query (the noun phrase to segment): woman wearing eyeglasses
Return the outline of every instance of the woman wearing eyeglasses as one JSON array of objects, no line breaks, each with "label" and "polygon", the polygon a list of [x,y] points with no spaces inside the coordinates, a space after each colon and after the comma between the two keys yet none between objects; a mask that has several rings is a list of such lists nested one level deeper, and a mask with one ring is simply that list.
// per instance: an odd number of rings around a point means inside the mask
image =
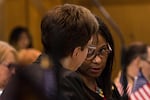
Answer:
[{"label": "woman wearing eyeglasses", "polygon": [[[112,90],[112,88],[115,89],[112,86],[111,79],[111,75],[113,62],[114,52],[114,45],[112,37],[106,25],[97,17],[96,17],[99,23],[99,31],[98,31],[96,49],[89,49],[89,54],[88,52],[87,58],[80,68],[78,69],[78,73],[79,73],[84,82],[85,86],[84,88],[87,93],[91,99],[92,100],[105,100],[112,99],[114,95],[112,96]],[[115,93],[113,93],[114,94],[116,94],[117,97],[117,92]],[[115,96],[115,100],[117,99]]]},{"label": "woman wearing eyeglasses", "polygon": [[0,96],[9,80],[12,75],[13,73],[14,75],[15,68],[12,66],[11,65],[12,63],[16,63],[17,59],[17,52],[13,47],[6,43],[2,41],[0,41]]},{"label": "woman wearing eyeglasses", "polygon": [[[84,62],[77,71],[77,73],[72,74],[66,78],[63,82],[64,84],[62,89],[65,90],[64,95],[66,96],[67,100],[112,100],[112,99],[116,100],[120,100],[120,96],[116,88],[112,87],[111,76],[113,62],[114,52],[114,45],[112,37],[106,25],[97,17],[96,17],[98,21],[99,25],[99,29],[98,33],[94,38],[93,45],[89,46],[88,47],[88,52],[86,60]],[[113,89],[113,94],[112,92]]]}]

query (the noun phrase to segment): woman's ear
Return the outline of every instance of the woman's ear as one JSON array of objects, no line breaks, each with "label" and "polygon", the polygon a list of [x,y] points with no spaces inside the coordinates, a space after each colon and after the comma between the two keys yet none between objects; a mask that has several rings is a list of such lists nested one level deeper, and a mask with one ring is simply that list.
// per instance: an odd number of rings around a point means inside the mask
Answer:
[{"label": "woman's ear", "polygon": [[139,66],[138,66],[140,70],[144,65],[144,63],[142,59],[140,57],[140,60],[138,62]]},{"label": "woman's ear", "polygon": [[81,48],[82,47],[76,47],[73,52],[72,56],[73,58],[78,56],[79,54],[80,56]]},{"label": "woman's ear", "polygon": [[135,58],[135,62],[138,68],[139,66],[140,68],[141,59],[142,58],[139,57]]}]

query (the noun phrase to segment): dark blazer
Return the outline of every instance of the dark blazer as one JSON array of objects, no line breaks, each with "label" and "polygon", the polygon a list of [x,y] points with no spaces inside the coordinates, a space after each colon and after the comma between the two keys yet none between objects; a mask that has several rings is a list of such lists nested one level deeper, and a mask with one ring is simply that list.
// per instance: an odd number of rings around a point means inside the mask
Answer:
[{"label": "dark blazer", "polygon": [[28,66],[22,67],[19,65],[16,71],[16,73],[12,78],[1,95],[0,100],[93,100],[87,97],[86,98],[88,99],[85,99],[86,93],[85,95],[83,91],[82,88],[83,85],[82,82],[78,76],[79,75],[75,72],[73,72],[62,67],[60,63],[56,61],[53,62],[53,67],[50,69],[46,69],[41,66],[41,62],[44,55],[41,55],[34,63]]},{"label": "dark blazer", "polygon": [[41,55],[37,60],[37,61],[32,64],[28,66],[25,66],[24,68],[19,65],[17,69],[16,68],[16,73],[12,78],[4,90],[0,98],[0,100],[57,100],[58,88],[57,84],[56,71],[57,67],[56,69],[57,64],[55,64],[53,65],[55,66],[50,69],[44,69],[40,64],[41,58],[42,60],[43,55]]},{"label": "dark blazer", "polygon": [[96,94],[95,96],[95,94],[91,94],[89,93],[89,89],[85,86],[83,82],[80,78],[76,72],[72,73],[68,75],[64,78],[63,79],[61,82],[62,82],[61,87],[61,89],[62,93],[66,100],[103,100],[103,98],[102,98]]}]

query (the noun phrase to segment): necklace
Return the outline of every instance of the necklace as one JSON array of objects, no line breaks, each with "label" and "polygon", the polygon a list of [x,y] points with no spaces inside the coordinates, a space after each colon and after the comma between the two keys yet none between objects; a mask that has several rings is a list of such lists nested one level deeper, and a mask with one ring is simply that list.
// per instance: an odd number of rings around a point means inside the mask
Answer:
[{"label": "necklace", "polygon": [[100,95],[100,96],[104,98],[104,95],[102,89],[97,86],[95,88],[95,92]]}]

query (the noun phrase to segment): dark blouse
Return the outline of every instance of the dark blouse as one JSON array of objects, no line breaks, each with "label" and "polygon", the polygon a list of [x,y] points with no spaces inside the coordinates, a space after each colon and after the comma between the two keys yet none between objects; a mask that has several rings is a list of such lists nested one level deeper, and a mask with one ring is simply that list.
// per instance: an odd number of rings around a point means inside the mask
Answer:
[{"label": "dark blouse", "polygon": [[[101,93],[99,94],[91,90],[87,87],[79,76],[76,72],[72,72],[74,73],[71,73],[65,76],[61,81],[61,92],[63,96],[65,99],[66,100],[106,100],[104,95],[102,94],[104,93]],[[118,92],[116,87],[114,85],[112,88],[112,99],[110,100],[120,100],[120,96]]]}]

